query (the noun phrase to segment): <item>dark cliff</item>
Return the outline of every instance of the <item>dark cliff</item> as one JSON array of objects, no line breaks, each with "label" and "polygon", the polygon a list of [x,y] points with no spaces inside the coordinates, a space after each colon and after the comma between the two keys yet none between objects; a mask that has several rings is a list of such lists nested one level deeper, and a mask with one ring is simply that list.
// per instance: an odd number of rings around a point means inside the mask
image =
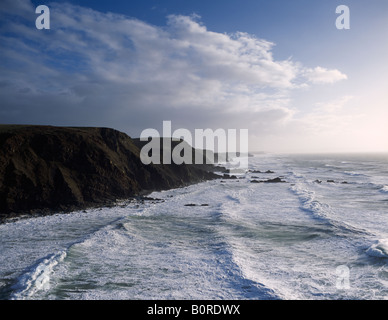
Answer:
[{"label": "dark cliff", "polygon": [[205,165],[152,165],[144,165],[140,159],[140,146],[138,140],[134,140],[124,133],[108,128],[89,128],[37,126],[0,125],[0,218],[12,216],[22,213],[65,211],[109,204],[119,199],[126,199],[149,191],[173,188],[217,177],[214,173],[209,172],[210,167]]}]

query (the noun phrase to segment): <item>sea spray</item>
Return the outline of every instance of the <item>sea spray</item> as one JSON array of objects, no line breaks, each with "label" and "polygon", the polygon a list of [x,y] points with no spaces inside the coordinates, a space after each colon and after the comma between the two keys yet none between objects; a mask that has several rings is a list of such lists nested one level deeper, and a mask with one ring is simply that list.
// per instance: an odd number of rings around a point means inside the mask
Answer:
[{"label": "sea spray", "polygon": [[26,299],[33,295],[36,291],[47,289],[49,286],[50,275],[52,274],[56,265],[65,259],[66,255],[66,251],[62,251],[55,254],[51,254],[43,258],[38,260],[35,264],[27,268],[23,274],[17,279],[17,281],[11,288],[13,292],[11,299],[19,300],[22,299]]}]

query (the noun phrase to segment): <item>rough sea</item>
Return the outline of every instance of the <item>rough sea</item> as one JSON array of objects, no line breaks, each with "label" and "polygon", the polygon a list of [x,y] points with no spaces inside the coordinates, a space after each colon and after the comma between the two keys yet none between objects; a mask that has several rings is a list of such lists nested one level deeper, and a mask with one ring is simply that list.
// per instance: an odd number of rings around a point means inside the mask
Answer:
[{"label": "rough sea", "polygon": [[[329,155],[289,155],[261,154],[249,159],[249,171],[235,179],[214,180],[181,188],[151,194],[153,201],[123,201],[114,207],[88,210],[20,220],[0,225],[0,299],[7,299],[212,299],[313,299],[388,299],[388,155],[359,155],[355,154]],[[251,183],[252,180],[262,181],[279,177],[286,183]]]}]

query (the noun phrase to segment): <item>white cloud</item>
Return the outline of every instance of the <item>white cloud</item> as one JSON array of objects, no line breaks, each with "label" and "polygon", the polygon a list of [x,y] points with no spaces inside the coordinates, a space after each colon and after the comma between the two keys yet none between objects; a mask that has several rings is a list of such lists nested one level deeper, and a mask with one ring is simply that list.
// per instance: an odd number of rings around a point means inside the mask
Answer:
[{"label": "white cloud", "polygon": [[[243,32],[226,34],[209,31],[200,21],[198,16],[170,15],[164,27],[155,26],[123,15],[99,12],[89,9],[64,3],[52,3],[51,8],[51,31],[45,33],[23,23],[16,22],[4,26],[12,35],[1,34],[2,49],[0,56],[3,71],[0,76],[0,98],[3,105],[2,118],[10,122],[30,122],[69,125],[98,125],[109,126],[138,135],[144,128],[153,127],[165,120],[169,120],[187,128],[200,128],[208,126],[223,126],[227,128],[249,128],[253,134],[265,134],[282,130],[292,123],[296,110],[291,106],[289,92],[311,84],[333,83],[347,77],[339,71],[317,67],[312,69],[304,68],[302,64],[291,60],[275,60],[272,53],[275,44]],[[18,1],[24,15],[31,5],[29,1]]]},{"label": "white cloud", "polygon": [[304,75],[307,79],[309,81],[315,84],[317,84],[334,83],[338,81],[347,79],[347,75],[340,72],[339,70],[335,69],[330,70],[322,67],[316,67],[312,69],[311,68],[304,71]]},{"label": "white cloud", "polygon": [[30,1],[22,0],[2,0],[0,3],[0,15],[3,14],[8,14],[20,16],[25,17],[30,17],[30,13],[33,12],[35,13],[35,8]]}]

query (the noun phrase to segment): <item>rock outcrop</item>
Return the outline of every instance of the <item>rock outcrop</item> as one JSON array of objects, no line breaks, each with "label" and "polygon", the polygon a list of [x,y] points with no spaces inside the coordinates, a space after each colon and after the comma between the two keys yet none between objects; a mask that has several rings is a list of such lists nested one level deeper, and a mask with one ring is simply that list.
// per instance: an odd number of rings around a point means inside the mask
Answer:
[{"label": "rock outcrop", "polygon": [[178,165],[174,164],[146,165],[141,162],[139,141],[132,139],[127,135],[114,129],[104,128],[90,128],[39,126],[0,125],[0,218],[14,216],[23,213],[46,213],[58,211],[65,211],[109,204],[120,199],[125,199],[152,191],[173,188],[200,181],[220,177],[211,172],[212,165]]}]

